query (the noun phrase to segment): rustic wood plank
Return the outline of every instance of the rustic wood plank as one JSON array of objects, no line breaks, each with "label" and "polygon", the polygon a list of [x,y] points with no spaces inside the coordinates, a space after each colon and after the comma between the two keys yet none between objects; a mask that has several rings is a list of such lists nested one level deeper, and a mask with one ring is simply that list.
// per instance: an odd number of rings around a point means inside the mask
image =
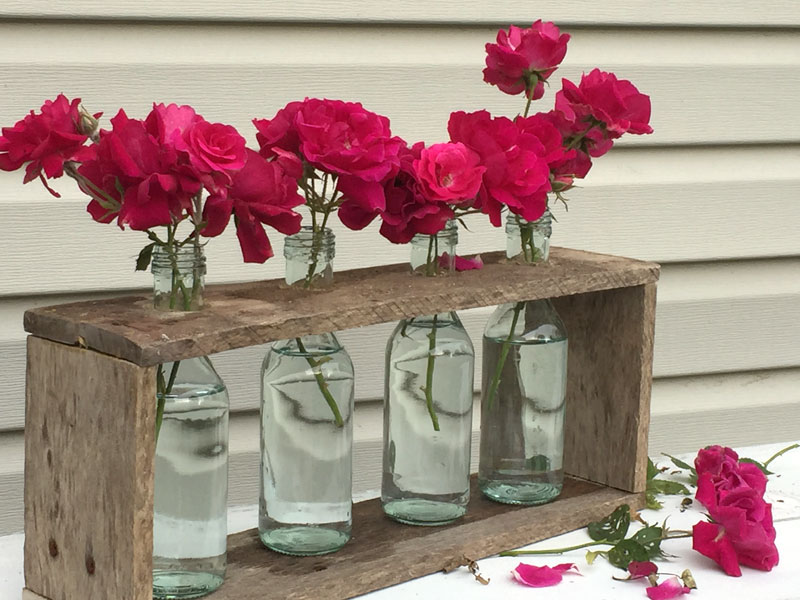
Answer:
[{"label": "rustic wood plank", "polygon": [[255,529],[230,536],[228,542],[228,570],[225,584],[209,598],[215,600],[318,600],[323,589],[325,600],[341,600],[457,566],[464,556],[476,560],[581,527],[608,514],[619,505],[625,503],[637,508],[643,506],[643,495],[627,493],[567,477],[562,496],[553,503],[536,507],[517,507],[491,502],[482,496],[473,477],[470,505],[464,519],[452,525],[434,528],[405,526],[389,520],[383,513],[378,499],[356,503],[353,514],[353,538],[341,551],[326,556],[305,558],[291,557],[268,551],[262,546]]},{"label": "rustic wood plank", "polygon": [[574,250],[554,249],[549,263],[533,267],[506,263],[499,252],[485,257],[486,266],[481,270],[459,273],[451,277],[427,278],[409,276],[406,264],[347,271],[336,274],[336,283],[332,288],[311,293],[303,289],[289,288],[279,280],[216,286],[207,288],[207,307],[202,311],[187,313],[166,313],[153,310],[149,297],[130,296],[114,300],[80,303],[30,310],[25,313],[25,330],[38,336],[71,345],[80,345],[145,366],[233,349],[306,334],[334,331],[442,311],[493,305],[514,300],[556,297],[639,285],[657,281],[659,266],[653,263]]},{"label": "rustic wood plank", "polygon": [[30,336],[28,340],[25,451],[25,522],[24,569],[27,589],[53,600],[104,599],[129,600],[152,600],[153,455],[155,422],[155,368],[143,368],[108,356]]},{"label": "rustic wood plank", "polygon": [[33,592],[26,588],[22,590],[22,595],[21,600],[50,600]]},{"label": "rustic wood plank", "polygon": [[566,325],[569,337],[569,349],[566,422],[565,427],[565,470],[573,475],[629,491],[640,492],[646,489],[647,437],[649,428],[656,293],[656,283],[556,299],[555,304]]}]

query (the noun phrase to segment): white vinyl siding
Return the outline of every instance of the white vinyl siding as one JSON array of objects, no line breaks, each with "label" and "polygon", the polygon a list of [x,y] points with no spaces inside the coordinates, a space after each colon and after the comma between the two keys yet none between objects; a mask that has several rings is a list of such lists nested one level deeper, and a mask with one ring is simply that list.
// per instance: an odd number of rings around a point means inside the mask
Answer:
[{"label": "white vinyl siding", "polygon": [[[208,119],[232,123],[254,144],[253,117],[268,117],[287,102],[307,95],[357,100],[391,118],[393,132],[409,140],[443,141],[449,111],[485,109],[512,116],[520,107],[520,98],[507,96],[482,82],[484,46],[506,22],[529,23],[538,17],[555,21],[573,35],[566,58],[539,109],[549,109],[562,76],[575,79],[594,65],[618,73],[652,96],[654,135],[627,137],[597,163],[582,187],[570,192],[570,212],[556,206],[553,244],[656,260],[664,265],[658,291],[651,451],[688,452],[705,443],[749,444],[798,438],[800,426],[800,119],[794,118],[800,89],[800,4],[789,0],[760,5],[749,1],[585,2],[578,0],[530,2],[312,1],[236,1],[86,0],[60,1],[4,0],[0,6],[0,126],[8,126],[58,92],[82,97],[86,108],[111,115],[122,105],[131,116],[144,116],[153,101],[189,103]],[[21,173],[0,174],[0,534],[21,529],[25,359],[22,314],[27,307],[147,290],[151,276],[133,271],[133,260],[145,241],[144,234],[93,223],[71,181],[55,181],[64,198],[52,198],[36,183],[21,186]],[[231,503],[254,503],[257,491],[259,370],[264,346],[219,354],[213,360],[230,388],[232,402]],[[392,323],[342,333],[357,368],[356,489],[375,489],[379,483],[384,344]],[[281,277],[283,270],[280,234],[271,233],[277,257],[263,265],[243,265],[235,236],[227,234],[209,243],[209,283]],[[355,234],[337,225],[337,270],[407,260],[408,248],[385,242],[374,226]],[[504,233],[473,217],[470,232],[461,231],[460,254],[503,248]],[[477,349],[488,308],[462,314]]]}]

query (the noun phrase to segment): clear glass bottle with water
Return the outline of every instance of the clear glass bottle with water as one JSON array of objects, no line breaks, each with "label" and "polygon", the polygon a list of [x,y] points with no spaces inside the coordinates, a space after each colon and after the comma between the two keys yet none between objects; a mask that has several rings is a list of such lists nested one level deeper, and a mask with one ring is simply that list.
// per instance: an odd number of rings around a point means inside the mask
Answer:
[{"label": "clear glass bottle with water", "polygon": [[[155,460],[153,579],[153,596],[157,599],[179,599],[200,597],[214,591],[222,584],[226,568],[229,401],[226,387],[207,356],[159,365],[157,372],[157,435]],[[152,257],[155,307],[160,310],[196,310],[202,306],[205,261],[201,248],[192,246],[168,250],[157,246]]]},{"label": "clear glass bottle with water", "polygon": [[[342,547],[350,538],[352,519],[352,457],[354,390],[354,373],[351,359],[334,333],[308,335],[274,343],[264,360],[262,370],[261,427],[261,490],[259,510],[259,536],[268,548],[282,553],[296,555],[316,555],[332,552]],[[334,249],[334,235],[329,229],[316,233],[305,227],[300,233],[287,237],[284,249],[287,284],[307,287],[320,287],[332,284]]]},{"label": "clear glass bottle with water", "polygon": [[[485,328],[483,340],[483,357],[479,485],[483,493],[491,499],[502,503],[532,505],[551,501],[559,495],[563,486],[563,450],[568,341],[566,329],[550,300],[544,299],[500,305],[492,314]],[[549,254],[551,215],[547,212],[536,222],[525,222],[510,213],[506,225],[508,259],[525,263],[547,262]]]},{"label": "clear glass bottle with water", "polygon": [[[384,512],[396,521],[416,525],[439,525],[449,523],[465,514],[469,496],[470,457],[472,424],[474,353],[472,343],[457,314],[453,311],[402,320],[387,343],[385,379],[383,476],[381,497]],[[412,241],[412,268],[415,273],[431,276],[447,274],[452,271],[457,239],[456,224],[452,222],[436,236],[418,235]]]}]

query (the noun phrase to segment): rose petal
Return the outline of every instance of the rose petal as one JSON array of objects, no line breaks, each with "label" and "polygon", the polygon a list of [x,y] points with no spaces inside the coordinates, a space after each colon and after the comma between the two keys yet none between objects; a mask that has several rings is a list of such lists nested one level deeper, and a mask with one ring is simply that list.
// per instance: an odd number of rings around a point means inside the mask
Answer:
[{"label": "rose petal", "polygon": [[724,529],[718,525],[702,521],[693,526],[693,549],[717,562],[729,576],[742,576],[735,550]]},{"label": "rose petal", "polygon": [[677,577],[671,577],[656,586],[648,587],[646,591],[647,595],[650,600],[670,600],[679,596],[690,593],[690,588],[683,586],[680,582]]},{"label": "rose petal", "polygon": [[519,563],[517,567],[511,572],[514,578],[519,582],[530,587],[548,587],[556,585],[561,582],[564,573],[572,572],[579,573],[575,564],[569,563],[559,564],[554,567],[544,566],[540,567],[523,563]]},{"label": "rose petal", "polygon": [[[462,257],[456,255],[454,258],[454,266],[456,271],[464,271],[481,269],[484,264],[480,254],[472,258]],[[445,252],[439,258],[439,266],[443,268],[448,268],[450,264],[450,258],[449,254]]]},{"label": "rose petal", "polygon": [[631,579],[636,579],[646,577],[658,571],[657,567],[654,563],[647,561],[631,561],[628,566],[628,570],[631,576]]}]

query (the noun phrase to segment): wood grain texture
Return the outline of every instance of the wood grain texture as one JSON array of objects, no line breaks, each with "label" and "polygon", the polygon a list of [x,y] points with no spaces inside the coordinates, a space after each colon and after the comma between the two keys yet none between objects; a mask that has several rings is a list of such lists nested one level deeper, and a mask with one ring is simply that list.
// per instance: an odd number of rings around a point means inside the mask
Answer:
[{"label": "wood grain texture", "polygon": [[418,0],[402,0],[390,2],[376,2],[372,0],[298,0],[291,2],[272,0],[239,0],[235,3],[222,4],[213,0],[116,0],[112,2],[101,0],[78,0],[68,3],[54,2],[47,0],[5,0],[0,7],[0,16],[33,18],[44,17],[67,19],[124,19],[288,21],[309,20],[325,22],[412,23],[527,23],[539,16],[565,24],[595,25],[602,24],[625,25],[698,25],[762,27],[769,25],[783,27],[800,26],[800,17],[793,0],[771,0],[768,11],[760,10],[758,6],[746,0],[716,0],[700,3],[684,0],[654,3],[648,0],[633,0],[623,4],[616,3],[545,0],[538,1],[533,12],[530,3],[520,0],[488,3],[475,0],[465,1],[449,0],[433,2]]},{"label": "wood grain texture", "polygon": [[558,248],[553,250],[550,263],[532,267],[506,263],[499,252],[486,256],[484,269],[437,278],[409,276],[407,263],[337,273],[335,285],[328,289],[314,292],[288,287],[280,280],[208,287],[206,291],[206,308],[196,312],[156,312],[149,297],[133,296],[98,302],[89,302],[36,309],[25,312],[25,330],[38,336],[73,345],[77,344],[145,366],[194,357],[301,335],[334,331],[441,311],[493,305],[514,300],[553,297],[632,286],[655,281],[659,273],[659,265],[618,257]]},{"label": "wood grain texture", "polygon": [[362,594],[445,569],[457,568],[463,556],[476,560],[581,527],[608,514],[619,505],[625,503],[635,507],[642,507],[643,495],[627,493],[567,477],[561,497],[553,503],[536,507],[515,507],[491,502],[482,496],[473,477],[470,504],[465,518],[454,524],[442,527],[410,527],[393,522],[383,514],[379,498],[354,504],[352,540],[341,550],[331,555],[309,558],[290,557],[265,550],[258,538],[256,529],[229,536],[228,544],[228,569],[224,585],[208,598],[216,600],[340,600]]},{"label": "wood grain texture", "polygon": [[21,600],[50,600],[33,592],[26,588],[22,590],[22,595]]},{"label": "wood grain texture", "polygon": [[555,304],[566,325],[569,339],[567,410],[565,429],[565,471],[583,478],[630,491],[644,491],[646,487],[647,442],[650,414],[656,286],[651,284],[590,294],[582,294],[556,299]]},{"label": "wood grain texture", "polygon": [[25,579],[27,588],[52,600],[152,600],[153,453],[155,422],[155,369],[144,369],[114,358],[30,336],[28,343],[25,453]]}]

